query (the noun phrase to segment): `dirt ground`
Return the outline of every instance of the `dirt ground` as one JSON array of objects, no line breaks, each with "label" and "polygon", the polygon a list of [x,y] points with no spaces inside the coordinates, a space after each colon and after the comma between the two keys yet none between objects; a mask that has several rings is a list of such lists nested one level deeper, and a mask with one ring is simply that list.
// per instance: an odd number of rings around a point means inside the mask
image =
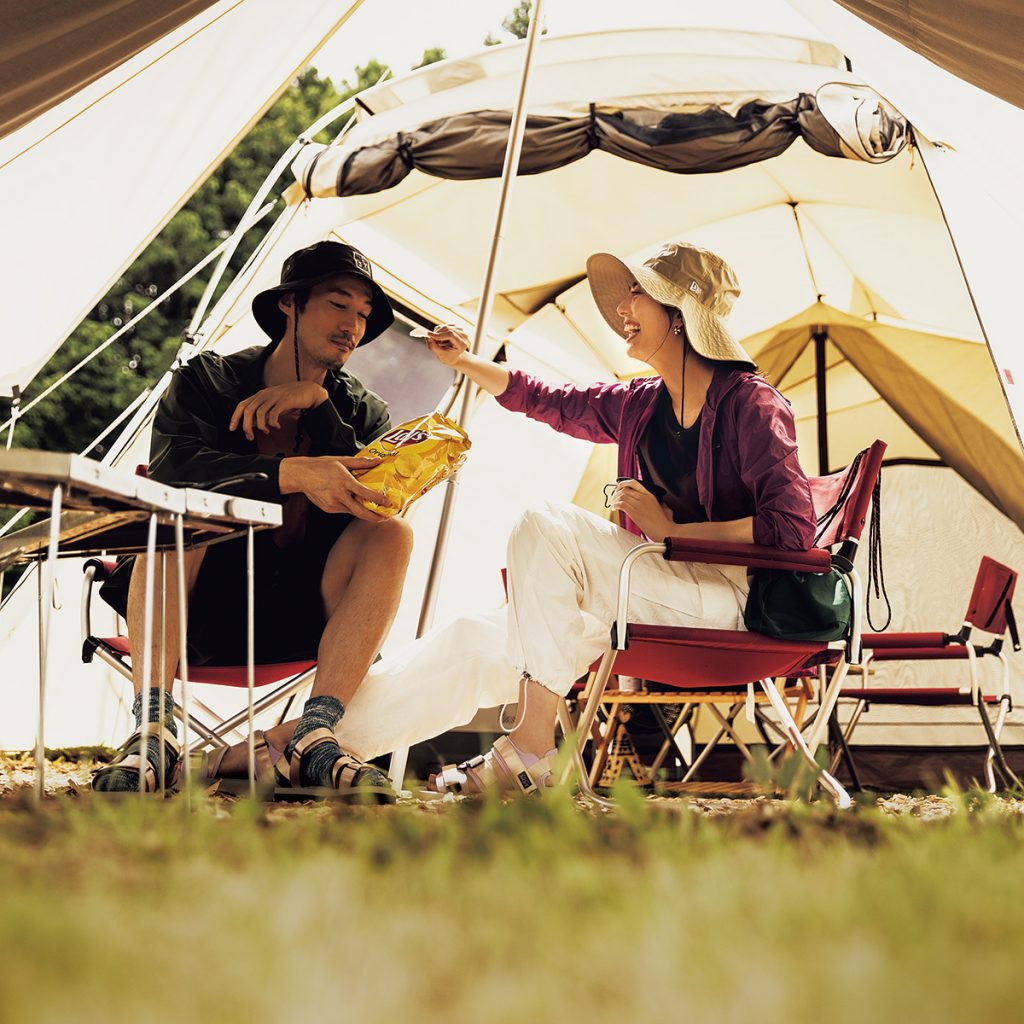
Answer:
[{"label": "dirt ground", "polygon": [[[710,818],[734,814],[760,805],[765,809],[773,805],[784,806],[787,801],[759,796],[739,798],[689,796],[683,797],[647,796],[648,803],[668,810],[681,809]],[[945,819],[955,812],[959,802],[955,797],[936,794],[909,794],[898,793],[873,796],[874,804],[885,813],[894,816],[909,816],[923,820]],[[50,796],[74,798],[89,789],[91,774],[100,762],[89,758],[47,761],[45,793]],[[30,757],[19,755],[11,756],[0,753],[0,798],[23,792],[27,797],[35,783],[34,763]],[[997,804],[1006,814],[1024,815],[1024,799],[1001,796],[995,799]],[[309,813],[312,807],[305,804],[292,804],[278,808],[283,815]],[[434,800],[429,803],[430,809],[440,811],[451,804],[451,800]],[[862,806],[873,799],[862,797],[858,801]],[[424,803],[413,798],[404,803]]]}]

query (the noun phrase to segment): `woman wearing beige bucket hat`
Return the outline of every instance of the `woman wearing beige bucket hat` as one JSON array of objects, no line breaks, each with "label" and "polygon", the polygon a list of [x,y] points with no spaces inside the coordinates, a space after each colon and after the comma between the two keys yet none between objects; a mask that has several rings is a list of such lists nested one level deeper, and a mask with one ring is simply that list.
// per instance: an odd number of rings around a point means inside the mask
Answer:
[{"label": "woman wearing beige bucket hat", "polygon": [[[431,783],[439,791],[479,792],[490,786],[533,792],[551,779],[556,703],[603,650],[614,614],[617,579],[622,560],[641,535],[658,542],[668,536],[765,544],[793,550],[812,546],[815,524],[809,488],[798,460],[793,416],[787,400],[756,373],[753,361],[731,334],[725,322],[740,291],[736,275],[718,255],[687,243],[671,243],[637,266],[602,252],[587,260],[587,275],[595,302],[610,327],[623,339],[628,355],[649,364],[655,375],[589,387],[555,386],[469,354],[465,333],[444,325],[428,335],[428,346],[440,361],[465,373],[509,410],[522,413],[573,437],[618,445],[618,482],[608,488],[608,505],[618,513],[620,526],[573,506],[546,505],[525,511],[508,543],[508,656],[520,676],[517,724],[483,757],[444,769]],[[748,582],[745,568],[652,560],[635,563],[631,610],[649,624],[691,623],[709,628],[742,629]]]}]

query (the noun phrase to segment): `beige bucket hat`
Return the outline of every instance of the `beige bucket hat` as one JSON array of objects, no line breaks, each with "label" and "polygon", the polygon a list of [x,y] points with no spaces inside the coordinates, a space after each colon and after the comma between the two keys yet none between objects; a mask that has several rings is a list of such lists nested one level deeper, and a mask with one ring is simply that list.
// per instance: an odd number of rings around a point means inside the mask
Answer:
[{"label": "beige bucket hat", "polygon": [[639,265],[631,265],[608,253],[593,254],[587,261],[587,276],[595,302],[608,325],[621,337],[626,338],[621,316],[615,311],[634,279],[650,297],[663,304],[678,309],[683,317],[688,337],[696,352],[708,359],[747,363],[753,368],[755,363],[730,332],[725,322],[740,292],[739,282],[733,270],[716,254],[689,243],[666,243],[657,253]]}]

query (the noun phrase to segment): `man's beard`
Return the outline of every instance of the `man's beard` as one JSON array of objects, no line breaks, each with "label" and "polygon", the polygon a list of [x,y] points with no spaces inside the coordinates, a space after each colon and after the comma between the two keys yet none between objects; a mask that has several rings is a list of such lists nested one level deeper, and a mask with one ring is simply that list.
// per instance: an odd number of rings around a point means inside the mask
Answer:
[{"label": "man's beard", "polygon": [[329,370],[336,370],[342,368],[350,352],[336,347],[328,341],[326,349],[317,349],[307,345],[300,333],[300,348],[303,352],[304,358],[315,365],[318,369]]},{"label": "man's beard", "polygon": [[335,353],[315,356],[314,361],[318,367],[327,370],[336,370],[342,368],[348,354],[340,350]]}]

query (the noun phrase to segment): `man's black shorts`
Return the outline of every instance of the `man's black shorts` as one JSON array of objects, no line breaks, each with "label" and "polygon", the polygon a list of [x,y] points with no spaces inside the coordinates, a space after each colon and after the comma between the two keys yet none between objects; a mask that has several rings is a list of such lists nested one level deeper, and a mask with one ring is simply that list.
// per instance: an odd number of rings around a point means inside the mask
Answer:
[{"label": "man's black shorts", "polygon": [[[255,650],[257,663],[315,659],[326,621],[320,589],[321,577],[332,546],[351,520],[350,516],[321,514],[310,516],[305,539],[286,548],[276,547],[272,530],[255,534]],[[244,537],[208,546],[188,604],[188,643],[190,663],[197,665],[241,665],[246,659],[246,541]],[[127,606],[127,593],[132,564],[125,562],[103,587],[100,595],[123,616]]]}]

